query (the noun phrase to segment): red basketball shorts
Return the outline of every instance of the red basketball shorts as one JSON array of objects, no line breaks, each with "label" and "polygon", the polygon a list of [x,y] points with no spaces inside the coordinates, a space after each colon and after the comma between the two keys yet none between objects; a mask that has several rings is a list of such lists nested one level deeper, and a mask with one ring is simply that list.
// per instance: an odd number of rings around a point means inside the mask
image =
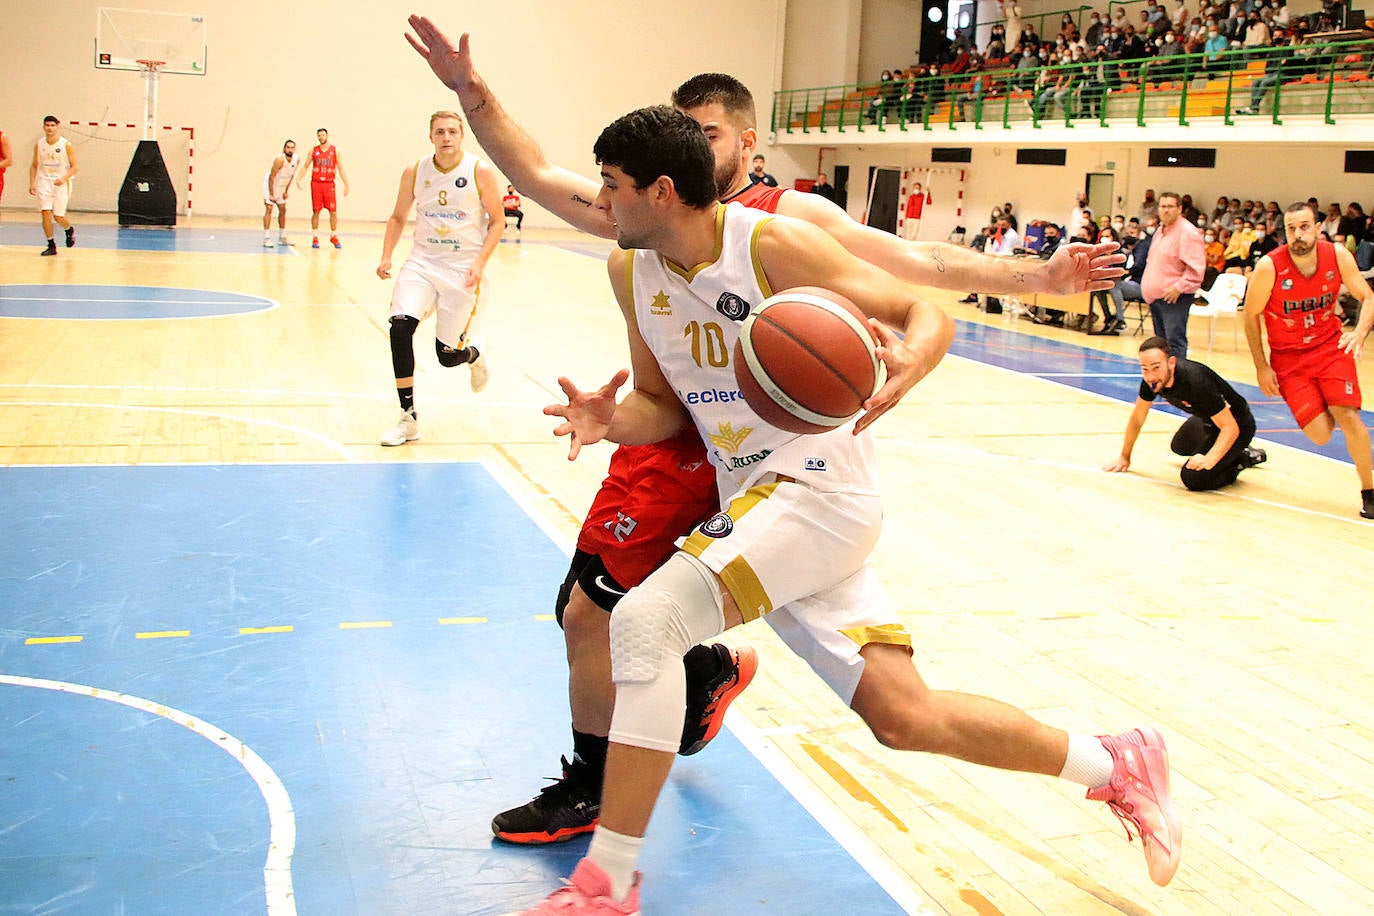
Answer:
[{"label": "red basketball shorts", "polygon": [[1363,404],[1354,358],[1331,343],[1310,351],[1275,351],[1271,353],[1271,365],[1277,377],[1281,395],[1289,407],[1300,428],[1305,427],[1332,406],[1352,407],[1357,409]]},{"label": "red basketball shorts", "polygon": [[611,576],[624,587],[636,586],[674,552],[676,540],[688,534],[692,527],[719,509],[714,470],[694,430],[689,431],[691,438],[681,437],[670,444],[619,447],[613,454],[608,472],[583,524],[577,544],[579,550],[598,555]]},{"label": "red basketball shorts", "polygon": [[337,212],[336,193],[336,184],[332,182],[311,182],[312,207],[313,211],[327,210],[331,212]]}]

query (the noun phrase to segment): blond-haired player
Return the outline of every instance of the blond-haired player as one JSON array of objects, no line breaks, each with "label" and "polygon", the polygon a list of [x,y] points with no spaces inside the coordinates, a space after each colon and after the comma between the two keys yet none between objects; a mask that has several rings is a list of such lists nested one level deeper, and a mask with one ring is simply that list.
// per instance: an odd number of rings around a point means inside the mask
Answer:
[{"label": "blond-haired player", "polygon": [[375,273],[384,280],[391,276],[391,258],[413,205],[416,211],[413,248],[398,274],[391,299],[390,326],[391,353],[401,413],[396,423],[381,436],[380,444],[394,447],[419,438],[414,401],[414,335],[419,323],[436,310],[436,355],[441,366],[469,365],[472,391],[479,392],[487,385],[488,371],[473,337],[478,312],[482,274],[504,231],[504,217],[496,171],[490,164],[462,150],[464,130],[460,115],[451,111],[439,111],[431,116],[429,134],[435,153],[404,169],[393,212],[387,221],[381,261]]}]

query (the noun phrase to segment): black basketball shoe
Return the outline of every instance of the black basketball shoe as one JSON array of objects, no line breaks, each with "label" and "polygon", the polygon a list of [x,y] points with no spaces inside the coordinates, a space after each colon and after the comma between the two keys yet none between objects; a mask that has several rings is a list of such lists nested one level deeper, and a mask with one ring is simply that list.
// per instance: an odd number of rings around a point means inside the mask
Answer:
[{"label": "black basketball shoe", "polygon": [[1267,461],[1267,453],[1261,449],[1250,447],[1246,447],[1243,452],[1242,468],[1250,468]]},{"label": "black basketball shoe", "polygon": [[563,776],[542,790],[539,795],[526,804],[498,814],[492,821],[492,831],[497,838],[510,843],[533,845],[559,843],[593,831],[599,819],[600,782],[584,770],[590,769],[580,762],[570,762],[562,757]]},{"label": "black basketball shoe", "polygon": [[65,241],[66,247],[70,248],[75,246],[75,237],[74,226],[65,228]]},{"label": "black basketball shoe", "polygon": [[[687,655],[687,695],[685,719],[679,754],[686,756],[698,753],[719,733],[728,706],[752,681],[758,666],[757,652],[751,647],[745,646],[733,651],[721,643],[705,647],[694,647]],[[694,653],[703,656],[706,663],[711,661],[709,653],[714,654],[719,674],[703,680],[698,673],[702,666],[694,664]]]}]

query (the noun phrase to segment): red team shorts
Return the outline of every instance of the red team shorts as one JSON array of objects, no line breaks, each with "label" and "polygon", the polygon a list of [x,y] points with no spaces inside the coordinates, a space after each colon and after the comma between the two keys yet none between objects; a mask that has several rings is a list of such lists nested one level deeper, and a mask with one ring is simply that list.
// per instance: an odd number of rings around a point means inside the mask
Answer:
[{"label": "red team shorts", "polygon": [[1331,343],[1311,351],[1271,351],[1270,363],[1276,374],[1281,395],[1289,407],[1300,428],[1305,427],[1331,406],[1361,408],[1362,398],[1354,358]]},{"label": "red team shorts", "polygon": [[714,467],[709,463],[695,428],[688,428],[685,436],[655,445],[619,447],[613,454],[607,475],[585,519],[577,543],[578,550],[597,555],[609,574],[626,589],[638,584],[675,552],[675,540],[688,534],[695,525],[719,510]]},{"label": "red team shorts", "polygon": [[327,210],[331,212],[337,212],[336,193],[336,184],[332,182],[311,182],[312,207],[313,211]]}]

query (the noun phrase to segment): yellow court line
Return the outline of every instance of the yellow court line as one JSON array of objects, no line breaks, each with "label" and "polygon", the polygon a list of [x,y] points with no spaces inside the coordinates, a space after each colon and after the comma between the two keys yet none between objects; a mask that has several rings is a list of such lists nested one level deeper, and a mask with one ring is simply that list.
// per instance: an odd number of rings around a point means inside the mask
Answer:
[{"label": "yellow court line", "polygon": [[361,621],[359,622],[343,622],[339,624],[339,629],[360,629],[383,628],[391,628],[393,625],[391,621]]},{"label": "yellow court line", "polygon": [[80,635],[73,635],[69,636],[32,637],[25,639],[25,645],[40,645],[74,643],[79,643],[83,641],[84,637]]},{"label": "yellow court line", "polygon": [[191,631],[187,630],[174,630],[170,631],[154,631],[140,632],[136,633],[136,639],[151,639],[172,638],[189,637]]},{"label": "yellow court line", "polygon": [[290,633],[294,631],[294,627],[290,625],[281,625],[279,626],[251,627],[243,627],[239,629],[240,635],[253,635],[279,633]]},{"label": "yellow court line", "polygon": [[447,625],[479,624],[488,622],[488,618],[484,617],[451,617],[447,618],[438,618],[439,625]]}]

